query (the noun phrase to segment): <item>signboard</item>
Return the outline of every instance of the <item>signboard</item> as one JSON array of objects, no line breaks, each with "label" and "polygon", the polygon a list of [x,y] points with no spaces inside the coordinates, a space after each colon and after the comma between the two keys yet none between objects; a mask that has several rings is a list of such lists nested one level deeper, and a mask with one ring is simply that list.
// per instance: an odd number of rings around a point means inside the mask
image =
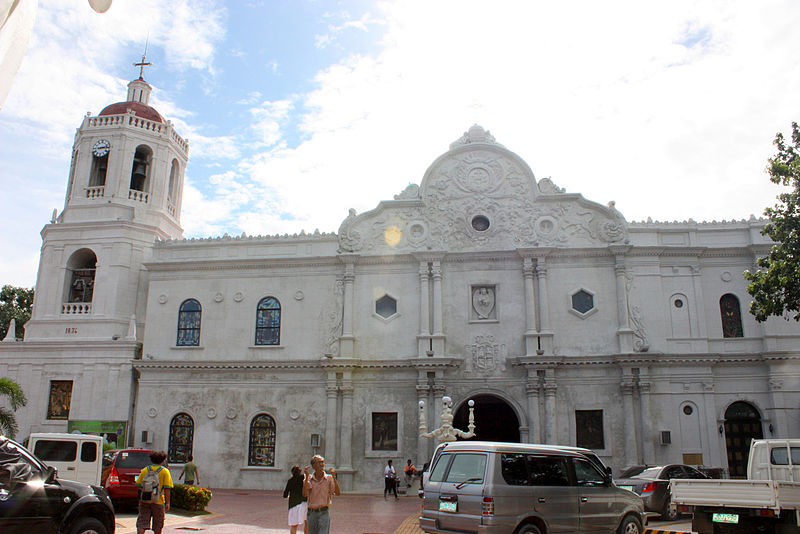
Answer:
[{"label": "signboard", "polygon": [[109,421],[69,420],[68,423],[67,431],[71,433],[78,430],[81,433],[98,435],[102,436],[104,445],[107,443],[116,449],[121,448],[125,448],[127,444],[127,421]]}]

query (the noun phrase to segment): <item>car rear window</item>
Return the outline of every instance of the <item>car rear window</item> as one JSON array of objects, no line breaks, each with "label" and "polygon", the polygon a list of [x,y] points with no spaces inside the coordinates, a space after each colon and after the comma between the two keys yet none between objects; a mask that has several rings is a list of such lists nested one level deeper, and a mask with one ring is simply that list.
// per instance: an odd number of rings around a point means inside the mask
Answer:
[{"label": "car rear window", "polygon": [[646,469],[635,475],[629,478],[652,479],[657,479],[663,467],[655,467]]},{"label": "car rear window", "polygon": [[143,468],[151,464],[150,453],[143,451],[133,451],[127,452],[123,451],[123,452],[118,453],[115,464],[117,468]]},{"label": "car rear window", "polygon": [[77,456],[77,443],[73,441],[39,440],[35,443],[34,450],[34,455],[44,462],[62,462],[75,461]]},{"label": "car rear window", "polygon": [[[782,447],[778,448],[773,448],[770,452],[770,457],[772,465],[789,465],[789,458],[786,447]],[[793,465],[800,465],[800,447],[791,447],[791,460]]]}]

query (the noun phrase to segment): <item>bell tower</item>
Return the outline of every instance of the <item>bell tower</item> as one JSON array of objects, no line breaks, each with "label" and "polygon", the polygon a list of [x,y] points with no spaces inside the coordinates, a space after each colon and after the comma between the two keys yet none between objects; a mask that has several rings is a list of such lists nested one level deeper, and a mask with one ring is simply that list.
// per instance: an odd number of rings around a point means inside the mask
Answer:
[{"label": "bell tower", "polygon": [[98,115],[87,114],[75,134],[64,208],[41,232],[43,240],[32,318],[26,327],[25,341],[64,340],[138,340],[136,324],[144,325],[147,273],[143,266],[151,257],[155,241],[181,238],[180,214],[185,172],[188,160],[188,142],[148,103],[153,88],[142,77],[147,64],[143,56],[138,77],[128,84],[127,100],[106,106]]}]

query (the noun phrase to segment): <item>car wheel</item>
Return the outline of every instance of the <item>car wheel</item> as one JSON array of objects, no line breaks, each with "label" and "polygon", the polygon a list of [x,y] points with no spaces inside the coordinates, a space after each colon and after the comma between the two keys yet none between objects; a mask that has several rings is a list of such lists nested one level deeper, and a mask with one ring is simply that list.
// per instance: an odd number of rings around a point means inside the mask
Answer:
[{"label": "car wheel", "polygon": [[540,529],[535,525],[528,523],[526,523],[519,528],[516,532],[516,534],[541,534]]},{"label": "car wheel", "polygon": [[664,508],[660,515],[663,520],[670,521],[676,521],[680,516],[676,505],[669,499],[665,504]]},{"label": "car wheel", "polygon": [[632,515],[629,515],[624,518],[618,530],[618,534],[642,534],[643,530],[641,522],[638,518]]},{"label": "car wheel", "polygon": [[71,534],[108,534],[108,531],[104,524],[99,520],[91,517],[84,517],[86,518],[79,519],[71,528],[68,532]]}]

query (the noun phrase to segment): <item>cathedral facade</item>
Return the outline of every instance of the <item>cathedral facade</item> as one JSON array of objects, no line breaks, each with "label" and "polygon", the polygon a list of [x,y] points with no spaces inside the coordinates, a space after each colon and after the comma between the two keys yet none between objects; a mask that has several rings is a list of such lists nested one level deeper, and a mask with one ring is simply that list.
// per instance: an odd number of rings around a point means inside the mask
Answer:
[{"label": "cathedral facade", "polygon": [[741,476],[752,437],[795,437],[800,434],[800,327],[779,318],[759,324],[746,312],[749,300],[742,273],[772,246],[760,233],[765,220],[700,223],[628,222],[612,203],[602,205],[560,188],[549,178],[536,179],[529,166],[482,128],[474,125],[426,170],[420,181],[365,214],[350,210],[337,233],[183,239],[180,218],[188,144],[148,102],[151,87],[141,78],[130,83],[127,99],[85,117],[75,136],[64,210],[45,225],[33,314],[21,343],[8,336],[0,345],[0,374],[17,380],[30,400],[17,414],[21,438],[38,431],[100,432],[114,445],[167,450],[171,466],[180,466],[192,453],[207,486],[282,489],[292,464],[306,465],[313,454],[323,454],[348,492],[381,488],[385,461],[426,463],[434,444],[419,433],[439,426],[443,397],[451,397],[456,428],[467,429],[467,401],[474,400],[476,432],[480,439],[574,445],[592,448],[615,471],[632,464],[687,463]]}]

